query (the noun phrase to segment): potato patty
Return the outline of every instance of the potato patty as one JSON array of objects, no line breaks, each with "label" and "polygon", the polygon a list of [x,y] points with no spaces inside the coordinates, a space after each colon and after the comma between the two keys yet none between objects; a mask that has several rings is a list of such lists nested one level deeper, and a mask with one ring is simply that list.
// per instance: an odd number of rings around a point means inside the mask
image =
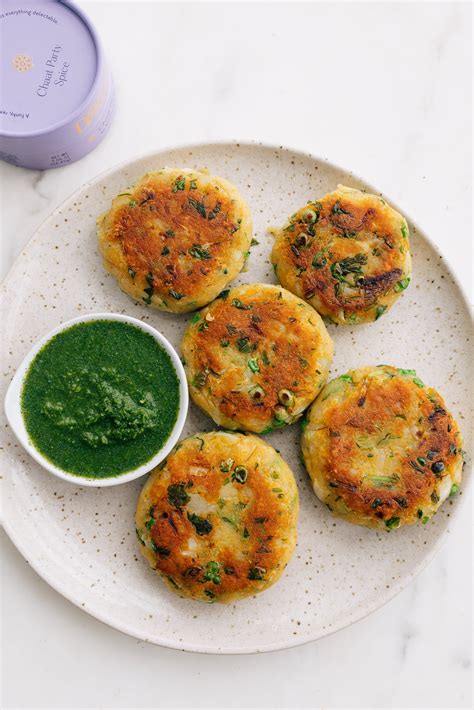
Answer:
[{"label": "potato patty", "polygon": [[122,289],[134,298],[158,309],[177,313],[194,310],[211,301],[241,270],[247,256],[252,236],[252,227],[249,209],[235,187],[226,180],[197,171],[172,169],[146,174],[128,191],[117,196],[112,203],[112,208],[98,219],[98,237],[105,268],[117,279]]},{"label": "potato patty", "polygon": [[410,282],[411,266],[407,224],[404,218],[379,197],[339,185],[337,190],[314,202],[310,202],[291,217],[285,226],[277,232],[272,252],[272,262],[278,279],[283,286],[307,301],[320,313],[333,322],[353,324],[376,320],[387,311]]},{"label": "potato patty", "polygon": [[256,436],[219,431],[197,434],[180,442],[166,460],[151,473],[139,497],[136,516],[136,527],[143,554],[172,590],[183,596],[209,602],[230,602],[263,591],[280,577],[294,550],[297,536],[298,492],[294,477],[289,467],[271,446]]},{"label": "potato patty", "polygon": [[390,529],[420,521],[425,524],[449,495],[458,491],[463,463],[461,433],[439,394],[433,389],[425,386],[413,371],[382,365],[353,370],[329,382],[310,410],[304,425],[302,440],[303,457],[316,494],[334,514],[359,525]]},{"label": "potato patty", "polygon": [[219,298],[193,317],[182,340],[182,353],[192,399],[218,424],[230,429],[242,429],[260,433],[264,433],[295,421],[313,400],[326,382],[333,353],[332,341],[319,315],[303,301],[281,287],[267,284],[246,284],[222,293]]}]

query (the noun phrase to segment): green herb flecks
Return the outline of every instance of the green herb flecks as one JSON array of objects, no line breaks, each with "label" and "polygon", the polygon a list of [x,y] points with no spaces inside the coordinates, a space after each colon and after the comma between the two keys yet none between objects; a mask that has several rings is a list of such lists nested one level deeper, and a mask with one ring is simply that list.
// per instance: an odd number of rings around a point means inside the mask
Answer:
[{"label": "green herb flecks", "polygon": [[376,307],[375,316],[375,320],[378,320],[383,314],[387,309],[387,306],[385,305],[380,305]]},{"label": "green herb flecks", "polygon": [[150,305],[153,293],[154,290],[152,286],[150,286],[144,289],[144,293],[147,294],[142,298],[143,302],[147,305]]},{"label": "green herb flecks", "polygon": [[332,264],[330,269],[333,277],[338,281],[351,284],[345,277],[350,274],[358,276],[363,274],[362,269],[363,265],[367,264],[367,255],[360,253],[352,257],[348,257]]},{"label": "green herb flecks", "polygon": [[178,484],[171,484],[167,489],[167,497],[169,502],[173,507],[180,508],[186,505],[190,500],[190,498],[186,491],[185,484],[180,483]]},{"label": "green herb flecks", "polygon": [[196,437],[192,437],[197,441],[198,441],[198,445],[199,451],[202,451],[204,447],[205,444],[204,439],[198,436],[194,436]]},{"label": "green herb flecks", "polygon": [[151,544],[151,549],[157,554],[162,557],[169,557],[171,553],[170,549],[157,545],[152,539]]},{"label": "green herb flecks", "polygon": [[244,304],[240,299],[236,298],[233,298],[231,304],[236,308],[242,310],[249,310],[251,309],[251,305]]},{"label": "green herb flecks", "polygon": [[194,244],[190,250],[189,249],[189,254],[195,258],[201,260],[208,260],[212,259],[212,255],[209,251],[198,244]]},{"label": "green herb flecks", "polygon": [[176,300],[181,300],[185,295],[185,294],[174,291],[176,290],[171,289],[167,292]]},{"label": "green herb flecks", "polygon": [[387,433],[380,439],[376,442],[377,447],[382,447],[386,446],[392,441],[396,439],[397,439],[401,438],[397,436],[390,433]]},{"label": "green herb flecks", "polygon": [[[289,420],[288,414],[283,406],[281,406],[280,409],[274,408],[275,415],[270,425],[260,432],[263,435],[269,434],[275,429],[281,428],[285,426]],[[276,418],[281,416],[283,418]]]},{"label": "green herb flecks", "polygon": [[146,295],[142,299],[147,305],[151,305],[151,301],[154,291],[154,277],[152,272],[148,272],[145,278],[149,286],[143,290]]},{"label": "green herb flecks", "polygon": [[236,521],[226,516],[220,516],[223,521],[229,524],[237,531],[238,531],[238,527]]},{"label": "green herb flecks", "polygon": [[204,581],[209,581],[215,584],[220,584],[221,580],[220,574],[220,566],[219,562],[215,561],[209,561],[206,566],[206,571],[204,577],[203,576]]},{"label": "green herb flecks", "polygon": [[230,230],[230,233],[233,234],[239,230],[240,230],[242,220],[239,218],[234,226],[233,224]]},{"label": "green herb flecks", "polygon": [[253,358],[249,359],[247,364],[248,364],[249,369],[254,373],[258,373],[261,371],[260,370],[257,358]]},{"label": "green herb flecks", "polygon": [[202,217],[205,219],[207,216],[205,206],[201,201],[196,200],[193,198],[189,197],[188,202],[200,215]]},{"label": "green herb flecks", "polygon": [[238,338],[235,343],[237,347],[237,349],[241,352],[249,352],[252,350],[252,346],[250,342],[250,338],[248,336],[245,336]]},{"label": "green herb flecks", "polygon": [[221,210],[221,204],[220,202],[216,202],[216,204],[212,211],[211,210],[208,214],[208,220],[212,220],[215,219]]},{"label": "green herb flecks", "polygon": [[400,292],[406,289],[408,286],[410,282],[410,277],[406,277],[395,284],[394,289],[395,292]]},{"label": "green herb flecks", "polygon": [[395,474],[390,475],[386,476],[381,474],[376,474],[372,475],[367,475],[366,478],[371,484],[377,487],[381,487],[389,489],[396,485],[399,480],[399,476]]},{"label": "green herb flecks", "polygon": [[313,268],[317,269],[321,269],[327,264],[326,251],[327,250],[323,249],[315,253],[315,255],[313,256],[311,264],[312,264]]},{"label": "green herb flecks", "polygon": [[153,514],[153,507],[151,507],[149,512],[150,518],[145,522],[145,526],[149,531],[155,525],[156,521]]},{"label": "green herb flecks", "polygon": [[206,384],[208,378],[209,372],[208,370],[203,370],[205,371],[197,372],[192,381],[192,385],[197,388],[200,389]]},{"label": "green herb flecks", "polygon": [[179,176],[175,181],[172,188],[172,192],[175,193],[178,191],[182,191],[185,190],[186,181],[184,176]]},{"label": "green herb flecks", "polygon": [[344,374],[338,377],[338,379],[348,383],[354,384],[353,381],[352,376],[348,374]]},{"label": "green herb flecks", "polygon": [[365,435],[362,435],[356,438],[356,444],[359,449],[364,450],[369,450],[369,451],[373,449],[373,444],[369,438]]},{"label": "green herb flecks", "polygon": [[341,205],[340,200],[337,200],[335,204],[333,205],[332,210],[332,214],[343,214],[352,216],[350,212],[349,211],[344,209]]},{"label": "green herb flecks", "polygon": [[422,467],[423,463],[421,466],[419,462],[418,464],[418,460],[416,461],[412,461],[414,460],[410,461],[409,460],[409,465],[416,471],[419,473],[424,474],[426,473]]},{"label": "green herb flecks", "polygon": [[213,525],[206,519],[199,516],[194,513],[188,513],[188,519],[195,529],[198,535],[201,536],[209,534],[213,530]]}]

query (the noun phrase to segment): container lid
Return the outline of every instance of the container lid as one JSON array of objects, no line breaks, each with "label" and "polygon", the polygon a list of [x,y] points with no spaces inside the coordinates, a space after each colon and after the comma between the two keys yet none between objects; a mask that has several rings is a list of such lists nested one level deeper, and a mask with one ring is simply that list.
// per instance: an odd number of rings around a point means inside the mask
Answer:
[{"label": "container lid", "polygon": [[99,49],[94,31],[80,11],[68,0],[0,0],[0,42],[2,47],[0,61],[0,133],[14,135],[36,134],[54,127],[63,122],[80,107],[91,91],[97,74],[99,61]]}]

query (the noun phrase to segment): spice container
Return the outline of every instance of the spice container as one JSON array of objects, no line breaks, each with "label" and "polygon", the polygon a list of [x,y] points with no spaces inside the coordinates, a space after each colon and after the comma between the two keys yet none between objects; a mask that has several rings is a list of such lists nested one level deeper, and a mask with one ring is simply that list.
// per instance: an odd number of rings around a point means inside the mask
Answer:
[{"label": "spice container", "polygon": [[2,41],[0,72],[0,158],[17,166],[38,169],[56,168],[71,163],[89,153],[104,137],[111,123],[114,105],[114,94],[111,76],[104,57],[100,41],[90,21],[71,0],[0,0],[0,34]]}]

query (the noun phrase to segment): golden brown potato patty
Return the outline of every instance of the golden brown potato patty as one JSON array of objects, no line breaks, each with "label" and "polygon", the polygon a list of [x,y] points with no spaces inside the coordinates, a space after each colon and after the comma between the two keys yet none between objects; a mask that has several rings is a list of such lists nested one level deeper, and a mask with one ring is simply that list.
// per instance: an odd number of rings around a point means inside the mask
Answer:
[{"label": "golden brown potato patty", "polygon": [[320,313],[335,323],[358,323],[376,320],[387,311],[410,282],[411,266],[407,224],[404,218],[379,197],[339,185],[337,190],[314,202],[310,202],[291,217],[286,225],[276,233],[272,259],[276,274],[283,286],[307,301]]},{"label": "golden brown potato patty", "polygon": [[123,290],[133,297],[161,310],[176,312],[183,312],[193,310],[212,300],[240,271],[248,254],[252,230],[249,210],[236,188],[226,180],[197,171],[168,169],[144,175],[134,187],[114,199],[111,209],[97,220],[100,247],[106,269],[117,278]]},{"label": "golden brown potato patty", "polygon": [[192,399],[220,425],[232,429],[243,429],[261,433],[292,423],[314,399],[326,381],[333,352],[332,341],[319,315],[306,303],[281,287],[267,284],[247,284],[224,292],[222,296],[193,317],[182,341],[182,352]]},{"label": "golden brown potato patty", "polygon": [[420,520],[425,524],[448,496],[457,491],[461,480],[462,460],[461,435],[455,422],[439,394],[433,389],[425,386],[413,370],[405,370],[383,365],[353,370],[328,383],[310,410],[302,436],[303,457],[317,496],[336,514],[351,522],[371,527],[394,528]]},{"label": "golden brown potato patty", "polygon": [[197,434],[180,442],[162,465],[153,471],[140,494],[136,517],[137,532],[143,554],[172,590],[181,595],[204,601],[230,602],[262,591],[279,579],[296,545],[296,527],[298,511],[298,492],[292,472],[276,451],[269,444],[254,436],[220,431]]}]

